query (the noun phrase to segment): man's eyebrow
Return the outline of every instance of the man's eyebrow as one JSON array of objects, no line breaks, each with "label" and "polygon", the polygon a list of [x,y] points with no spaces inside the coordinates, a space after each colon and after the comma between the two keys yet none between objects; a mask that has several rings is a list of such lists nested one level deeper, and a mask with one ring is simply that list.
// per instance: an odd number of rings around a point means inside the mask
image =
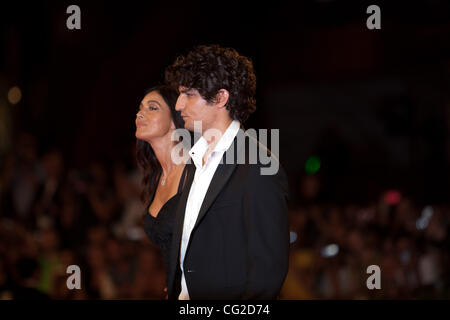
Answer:
[{"label": "man's eyebrow", "polygon": [[185,93],[195,90],[192,88],[185,88],[180,90],[179,89],[180,93]]}]

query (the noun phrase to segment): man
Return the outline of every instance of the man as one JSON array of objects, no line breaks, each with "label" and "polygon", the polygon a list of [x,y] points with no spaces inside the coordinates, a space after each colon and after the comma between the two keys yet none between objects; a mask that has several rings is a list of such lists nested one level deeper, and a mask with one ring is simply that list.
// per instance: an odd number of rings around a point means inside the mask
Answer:
[{"label": "man", "polygon": [[[263,163],[252,163],[250,151],[264,147],[253,138],[247,136],[244,144],[238,142],[241,125],[256,108],[254,99],[256,80],[251,61],[234,50],[213,45],[197,47],[187,55],[179,58],[166,71],[166,82],[180,91],[176,106],[185,121],[185,128],[203,134],[189,152],[193,163],[189,165],[186,187],[181,196],[174,224],[168,281],[168,299],[276,299],[288,271],[289,239],[287,204],[288,188],[286,175],[281,167],[274,175],[262,175]],[[244,163],[238,161],[238,157],[244,157]],[[278,161],[272,154],[270,161]]]}]

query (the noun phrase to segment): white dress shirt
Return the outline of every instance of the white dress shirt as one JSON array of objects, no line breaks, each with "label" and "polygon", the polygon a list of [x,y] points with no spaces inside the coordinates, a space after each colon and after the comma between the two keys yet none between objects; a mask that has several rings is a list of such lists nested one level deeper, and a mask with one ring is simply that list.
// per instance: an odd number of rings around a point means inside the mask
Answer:
[{"label": "white dress shirt", "polygon": [[240,121],[233,120],[221,137],[214,149],[210,154],[203,165],[203,157],[208,149],[208,143],[202,135],[189,152],[196,168],[195,174],[188,197],[185,212],[183,231],[181,240],[180,261],[180,265],[182,273],[181,290],[178,300],[188,300],[190,299],[184,274],[183,265],[185,256],[191,233],[196,222],[199,212],[213,176],[225,152],[231,145],[240,128]]}]

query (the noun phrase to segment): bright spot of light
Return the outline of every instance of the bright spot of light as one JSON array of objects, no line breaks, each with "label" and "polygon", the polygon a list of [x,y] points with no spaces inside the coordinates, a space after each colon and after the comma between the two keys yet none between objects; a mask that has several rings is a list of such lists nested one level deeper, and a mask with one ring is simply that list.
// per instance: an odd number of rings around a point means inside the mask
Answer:
[{"label": "bright spot of light", "polygon": [[339,246],[336,244],[331,244],[324,246],[321,250],[321,255],[326,258],[332,257],[337,255],[339,252]]},{"label": "bright spot of light", "polygon": [[321,164],[320,157],[316,156],[310,156],[312,157],[308,158],[305,164],[305,169],[306,173],[310,174],[314,174],[317,173],[321,166]]},{"label": "bright spot of light", "polygon": [[433,215],[434,212],[432,206],[426,206],[422,211],[422,217],[428,219],[430,219]]},{"label": "bright spot of light", "polygon": [[429,223],[429,221],[433,215],[434,213],[432,206],[426,206],[422,211],[421,215],[416,221],[416,227],[418,230],[422,230],[426,229]]},{"label": "bright spot of light", "polygon": [[397,204],[400,201],[401,197],[401,193],[396,190],[390,190],[385,193],[384,198],[385,203],[390,204],[388,205],[393,205]]},{"label": "bright spot of light", "polygon": [[8,93],[8,101],[12,104],[16,104],[21,100],[22,96],[22,94],[20,88],[16,86],[15,86],[11,88]]},{"label": "bright spot of light", "polygon": [[294,243],[297,239],[297,233],[292,231],[290,233],[290,243]]}]

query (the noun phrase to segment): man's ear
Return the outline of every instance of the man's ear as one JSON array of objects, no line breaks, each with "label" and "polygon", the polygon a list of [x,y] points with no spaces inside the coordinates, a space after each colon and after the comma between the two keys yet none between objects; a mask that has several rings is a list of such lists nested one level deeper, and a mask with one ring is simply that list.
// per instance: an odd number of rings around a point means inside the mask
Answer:
[{"label": "man's ear", "polygon": [[224,89],[220,89],[217,94],[216,97],[216,106],[219,108],[223,108],[225,107],[227,103],[229,98],[229,94],[228,90]]}]

